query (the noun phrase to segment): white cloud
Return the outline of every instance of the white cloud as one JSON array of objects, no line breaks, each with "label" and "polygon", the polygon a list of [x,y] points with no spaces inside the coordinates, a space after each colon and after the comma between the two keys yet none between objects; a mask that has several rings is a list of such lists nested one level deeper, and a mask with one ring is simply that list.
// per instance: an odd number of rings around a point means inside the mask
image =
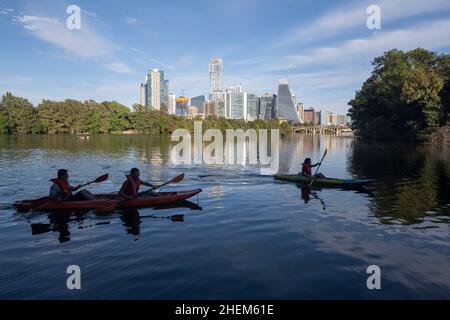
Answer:
[{"label": "white cloud", "polygon": [[419,47],[423,47],[429,49],[435,49],[444,48],[450,45],[450,20],[437,21],[424,23],[414,26],[409,29],[398,30],[389,32],[379,32],[365,39],[355,39],[349,40],[340,45],[333,47],[322,47],[311,50],[304,54],[294,55],[288,56],[288,60],[295,65],[299,66],[332,64],[335,65],[342,65],[346,62],[356,63],[365,61],[367,63],[377,56],[388,50],[395,48],[403,50],[410,50]]},{"label": "white cloud", "polygon": [[123,63],[119,61],[115,61],[111,63],[106,65],[105,66],[106,69],[119,73],[125,74],[134,75],[135,73],[130,67]]},{"label": "white cloud", "polygon": [[[13,21],[18,22],[33,36],[43,41],[63,50],[69,58],[97,59],[99,58],[112,60],[112,62],[104,66],[107,69],[118,73],[127,74],[134,74],[134,71],[124,63],[113,56],[118,47],[102,36],[90,28],[89,24],[84,20],[79,30],[69,30],[64,23],[54,18],[28,15],[14,17]],[[90,13],[91,16],[96,14]]]},{"label": "white cloud", "polygon": [[[302,25],[297,27],[292,30],[275,45],[280,46],[301,43],[303,44],[337,35],[358,27],[362,30],[367,30],[366,23],[368,16],[366,10],[368,6],[374,4],[372,0],[365,0],[356,2],[349,6],[345,6],[324,15],[317,20],[307,25]],[[398,20],[423,14],[434,12],[439,12],[445,10],[450,10],[450,1],[446,0],[398,0],[394,1],[390,0],[381,0],[375,3],[380,7],[382,23]]]},{"label": "white cloud", "polygon": [[88,26],[82,25],[80,30],[69,30],[65,24],[54,18],[27,15],[15,17],[14,21],[18,22],[34,36],[39,39],[62,49],[66,51],[68,54],[83,58],[91,58],[110,54],[114,48],[114,46],[91,30]]}]

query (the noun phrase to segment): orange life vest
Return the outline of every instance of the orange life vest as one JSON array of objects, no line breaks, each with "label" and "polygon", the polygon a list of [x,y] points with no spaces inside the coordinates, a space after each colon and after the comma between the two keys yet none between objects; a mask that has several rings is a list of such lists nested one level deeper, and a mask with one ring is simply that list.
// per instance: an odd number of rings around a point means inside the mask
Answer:
[{"label": "orange life vest", "polygon": [[141,181],[140,179],[136,180],[131,177],[132,176],[127,175],[127,180],[123,183],[122,188],[122,189],[126,195],[131,196],[137,196],[138,194],[141,183]]},{"label": "orange life vest", "polygon": [[312,176],[312,174],[311,165],[310,165],[303,163],[302,166],[302,173],[304,176],[308,176],[308,177]]},{"label": "orange life vest", "polygon": [[68,182],[68,181],[57,178],[54,178],[50,180],[50,181],[56,184],[61,190],[65,196],[65,197],[69,198],[74,194],[71,192],[71,188],[69,183]]}]

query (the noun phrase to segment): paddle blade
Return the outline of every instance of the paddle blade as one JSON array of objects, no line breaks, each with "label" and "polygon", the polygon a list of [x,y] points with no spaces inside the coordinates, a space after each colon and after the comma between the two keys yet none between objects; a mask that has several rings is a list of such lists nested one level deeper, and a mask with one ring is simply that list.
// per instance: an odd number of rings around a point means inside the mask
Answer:
[{"label": "paddle blade", "polygon": [[183,174],[180,175],[171,180],[171,183],[177,183],[183,180],[185,175]]},{"label": "paddle blade", "polygon": [[106,174],[104,175],[103,175],[97,178],[94,182],[97,183],[102,182],[108,179],[109,175],[110,174]]},{"label": "paddle blade", "polygon": [[174,216],[170,216],[169,219],[173,222],[184,222],[184,215],[172,215]]}]

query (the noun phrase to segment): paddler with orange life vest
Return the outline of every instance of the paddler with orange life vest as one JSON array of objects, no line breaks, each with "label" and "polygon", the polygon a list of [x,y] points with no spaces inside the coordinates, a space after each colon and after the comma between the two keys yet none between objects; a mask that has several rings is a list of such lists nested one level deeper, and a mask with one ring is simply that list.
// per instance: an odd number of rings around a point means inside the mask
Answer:
[{"label": "paddler with orange life vest", "polygon": [[67,169],[60,169],[57,174],[58,178],[51,179],[53,185],[51,186],[49,196],[60,201],[74,201],[91,200],[96,199],[96,196],[87,190],[82,190],[73,195],[73,192],[79,189],[81,185],[74,187],[70,186],[69,181],[69,177]]},{"label": "paddler with orange life vest", "polygon": [[301,173],[298,173],[306,177],[312,177],[320,179],[326,178],[322,173],[318,173],[313,176],[312,173],[312,168],[317,166],[320,164],[318,163],[312,165],[311,160],[310,158],[306,158],[302,164],[302,169]]},{"label": "paddler with orange life vest", "polygon": [[[127,180],[123,184],[119,192],[118,197],[125,199],[131,199],[138,196],[140,186],[143,185],[153,188],[156,186],[152,184],[141,180],[140,179],[140,171],[136,168],[132,168],[129,175],[126,176]],[[158,196],[158,192],[147,192],[146,195],[153,196]]]}]

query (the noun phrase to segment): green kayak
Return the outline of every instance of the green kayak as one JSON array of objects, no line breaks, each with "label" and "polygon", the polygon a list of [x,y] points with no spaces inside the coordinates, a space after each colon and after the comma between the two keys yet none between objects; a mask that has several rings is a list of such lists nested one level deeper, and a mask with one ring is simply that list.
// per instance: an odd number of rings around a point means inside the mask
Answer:
[{"label": "green kayak", "polygon": [[[324,179],[314,179],[314,185],[318,186],[331,187],[356,187],[366,185],[371,183],[376,180],[370,179],[361,180],[355,179],[346,180],[344,179],[326,178]],[[311,183],[311,178],[302,175],[286,174],[280,174],[278,175],[274,175],[274,178],[278,180],[293,182],[301,184],[306,184]]]}]

